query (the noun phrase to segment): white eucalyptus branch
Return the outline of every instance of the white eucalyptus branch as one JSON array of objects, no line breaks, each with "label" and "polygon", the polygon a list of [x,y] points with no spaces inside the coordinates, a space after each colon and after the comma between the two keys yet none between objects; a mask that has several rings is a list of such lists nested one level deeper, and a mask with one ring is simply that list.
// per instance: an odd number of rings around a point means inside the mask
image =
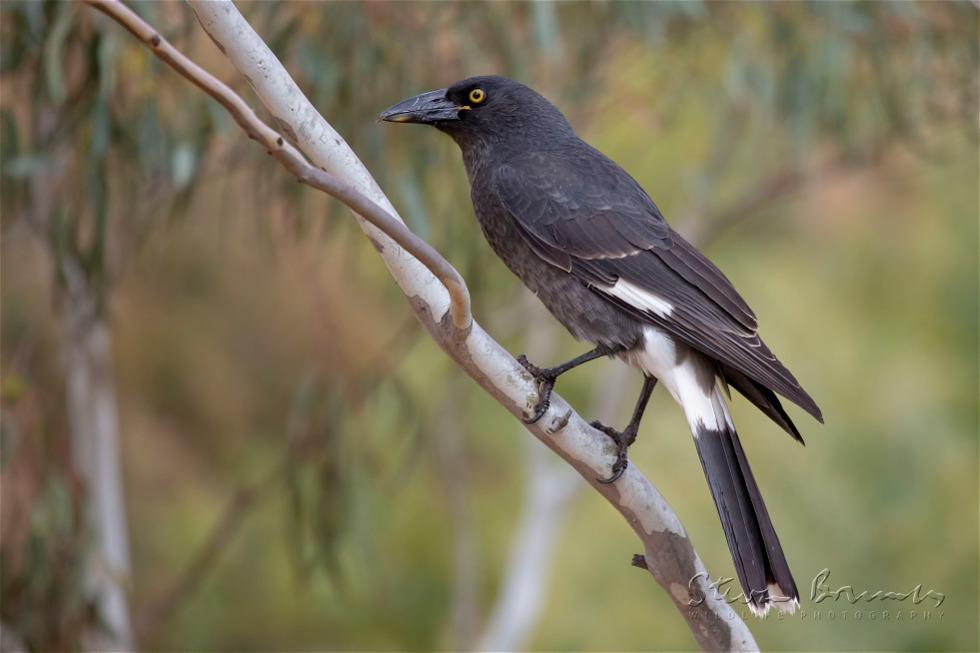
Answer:
[{"label": "white eucalyptus branch", "polygon": [[[264,123],[227,87],[182,56],[153,29],[118,2],[90,1],[150,46],[155,54],[221,103],[251,137],[258,139],[269,152],[301,180],[345,202],[358,213],[357,219],[406,296],[416,316],[443,350],[502,406],[516,417],[529,415],[538,398],[534,380],[471,316],[462,278],[432,247],[429,261],[419,256],[418,238],[405,228],[389,200],[348,145],[315,109],[280,62],[229,0],[188,0],[205,31],[250,84],[274,118],[278,129],[313,162],[311,167]],[[593,428],[556,394],[545,417],[527,429],[568,463],[627,520],[643,544],[645,568],[668,593],[700,646],[707,650],[755,650],[759,649],[746,625],[728,603],[710,587],[706,570],[675,513],[646,477],[632,463],[618,482],[605,486],[595,479],[608,475],[616,453],[608,437]]]}]

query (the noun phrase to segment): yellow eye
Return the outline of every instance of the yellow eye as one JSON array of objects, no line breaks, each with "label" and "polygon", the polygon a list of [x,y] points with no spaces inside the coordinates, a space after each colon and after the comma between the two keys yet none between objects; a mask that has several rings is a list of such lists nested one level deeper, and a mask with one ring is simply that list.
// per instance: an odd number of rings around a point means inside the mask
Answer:
[{"label": "yellow eye", "polygon": [[471,90],[469,94],[469,99],[471,103],[477,104],[482,103],[486,97],[486,93],[480,88],[476,88]]}]

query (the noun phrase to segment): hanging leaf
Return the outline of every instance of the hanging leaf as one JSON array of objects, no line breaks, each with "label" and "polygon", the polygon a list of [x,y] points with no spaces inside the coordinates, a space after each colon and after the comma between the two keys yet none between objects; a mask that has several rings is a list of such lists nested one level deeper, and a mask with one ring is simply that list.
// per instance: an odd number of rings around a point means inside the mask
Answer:
[{"label": "hanging leaf", "polygon": [[139,120],[138,143],[138,154],[143,170],[149,173],[158,172],[165,165],[169,165],[169,161],[166,157],[166,150],[167,146],[166,139],[162,126],[158,108],[155,102],[149,102]]},{"label": "hanging leaf", "polygon": [[171,175],[176,188],[183,189],[187,187],[193,179],[197,160],[195,150],[192,145],[186,142],[182,142],[177,145],[172,154]]},{"label": "hanging leaf", "polygon": [[56,16],[45,45],[44,67],[46,84],[49,95],[55,104],[62,104],[67,94],[64,67],[64,47],[75,16],[75,3],[56,3]]},{"label": "hanging leaf", "polygon": [[92,108],[90,128],[91,138],[90,147],[93,155],[100,158],[104,157],[108,151],[111,135],[111,117],[107,97],[100,93],[95,100]]},{"label": "hanging leaf", "polygon": [[43,155],[35,155],[33,156],[21,156],[6,160],[3,166],[3,174],[8,177],[15,179],[25,179],[37,175],[45,175],[51,170],[51,159]]}]

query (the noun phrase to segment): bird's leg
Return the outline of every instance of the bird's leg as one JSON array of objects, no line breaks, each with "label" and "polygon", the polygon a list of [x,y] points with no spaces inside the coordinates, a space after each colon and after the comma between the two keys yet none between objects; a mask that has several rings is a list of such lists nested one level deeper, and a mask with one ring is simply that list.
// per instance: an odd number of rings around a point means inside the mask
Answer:
[{"label": "bird's leg", "polygon": [[550,399],[557,377],[580,365],[600,357],[617,353],[626,349],[625,347],[612,347],[600,345],[594,349],[562,364],[549,368],[540,368],[530,363],[523,353],[516,360],[535,378],[538,388],[538,402],[533,413],[530,418],[522,418],[525,423],[532,424],[538,421],[547,411],[550,405]]},{"label": "bird's leg", "polygon": [[593,427],[609,436],[617,444],[618,450],[616,460],[612,468],[612,476],[606,479],[597,479],[600,483],[611,484],[620,478],[628,465],[627,451],[629,447],[636,439],[640,422],[644,413],[647,404],[657,383],[657,378],[650,376],[645,376],[644,384],[634,410],[632,418],[626,428],[620,432],[597,421],[590,423]]}]

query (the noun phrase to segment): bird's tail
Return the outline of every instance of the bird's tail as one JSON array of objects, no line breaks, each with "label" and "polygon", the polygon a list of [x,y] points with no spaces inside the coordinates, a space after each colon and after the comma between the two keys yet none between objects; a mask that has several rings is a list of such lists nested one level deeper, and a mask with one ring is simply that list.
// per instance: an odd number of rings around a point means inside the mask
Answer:
[{"label": "bird's tail", "polygon": [[716,386],[712,390],[710,405],[715,414],[711,426],[706,426],[704,420],[691,420],[695,443],[726,537],[740,583],[749,607],[756,616],[763,616],[773,604],[783,612],[793,612],[798,605],[798,592],[780,543],[738,437],[720,388]]}]

